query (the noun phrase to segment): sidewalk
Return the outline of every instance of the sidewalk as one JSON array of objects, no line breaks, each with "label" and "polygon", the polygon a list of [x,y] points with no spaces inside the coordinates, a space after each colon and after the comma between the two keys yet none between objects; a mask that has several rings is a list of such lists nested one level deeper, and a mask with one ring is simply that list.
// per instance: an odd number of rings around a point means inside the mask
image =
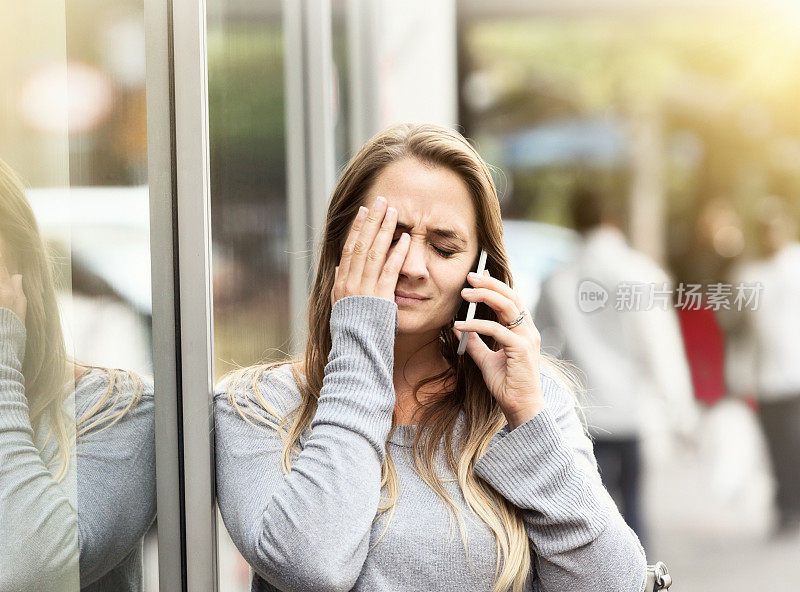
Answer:
[{"label": "sidewalk", "polygon": [[774,486],[767,470],[768,462],[760,443],[746,424],[735,424],[731,414],[722,414],[703,423],[698,449],[677,448],[656,433],[646,445],[643,498],[650,534],[648,562],[665,561],[673,578],[675,590],[687,592],[776,592],[793,589],[796,584],[795,568],[800,562],[800,530],[794,537],[773,541],[768,536],[773,518],[771,499]]}]

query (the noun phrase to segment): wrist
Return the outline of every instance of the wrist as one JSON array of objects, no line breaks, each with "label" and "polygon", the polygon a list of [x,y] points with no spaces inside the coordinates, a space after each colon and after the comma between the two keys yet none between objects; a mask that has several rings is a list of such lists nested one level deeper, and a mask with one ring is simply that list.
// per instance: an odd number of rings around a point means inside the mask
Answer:
[{"label": "wrist", "polygon": [[513,430],[533,418],[546,407],[545,402],[534,403],[518,409],[510,410],[503,410],[506,420],[508,424],[509,430]]}]

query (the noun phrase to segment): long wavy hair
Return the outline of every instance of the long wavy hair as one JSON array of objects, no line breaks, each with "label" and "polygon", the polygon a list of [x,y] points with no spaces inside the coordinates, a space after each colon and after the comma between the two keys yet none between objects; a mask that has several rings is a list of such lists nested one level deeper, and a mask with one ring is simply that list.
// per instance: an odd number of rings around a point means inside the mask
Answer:
[{"label": "long wavy hair", "polygon": [[[64,407],[66,400],[74,389],[76,380],[72,368],[73,362],[67,354],[57,300],[54,278],[53,260],[42,239],[36,219],[25,194],[22,182],[10,166],[0,159],[0,238],[6,250],[4,255],[15,262],[15,268],[9,272],[23,275],[23,289],[27,302],[25,324],[26,344],[22,370],[31,423],[35,434],[39,433],[46,417],[47,425],[44,443],[51,437],[55,438],[58,452],[54,460],[59,465],[53,476],[60,482],[67,473],[75,438],[90,429],[110,426],[140,400],[143,389],[141,379],[134,374],[122,370],[99,368],[108,374],[109,382],[107,389],[77,423]],[[116,400],[127,387],[133,395],[123,408],[115,410]],[[81,364],[85,374],[94,367]]]},{"label": "long wavy hair", "polygon": [[[284,437],[283,468],[288,474],[293,456],[299,451],[298,440],[314,416],[332,341],[329,326],[335,267],[339,262],[346,237],[359,207],[365,203],[369,189],[386,165],[409,157],[427,165],[449,169],[459,175],[469,189],[477,221],[478,241],[488,251],[487,268],[492,276],[514,287],[502,238],[503,231],[499,201],[489,167],[470,144],[459,133],[440,126],[402,124],[389,128],[370,139],[347,164],[330,199],[316,276],[308,306],[308,337],[302,358],[235,370],[228,381],[227,398],[245,420],[277,430]],[[464,547],[468,554],[463,518],[435,469],[434,454],[443,441],[448,464],[457,478],[467,504],[495,535],[497,552],[494,591],[522,590],[528,577],[531,562],[530,547],[520,511],[474,473],[475,462],[487,451],[493,436],[507,424],[502,411],[485,384],[480,370],[470,356],[457,356],[457,342],[451,330],[453,320],[439,329],[440,351],[450,368],[416,383],[413,393],[420,405],[412,451],[415,470],[445,504],[452,519],[457,520]],[[262,373],[291,362],[291,372],[301,394],[301,404],[287,416],[280,416],[264,398],[258,386]],[[387,528],[401,489],[389,450],[382,468],[382,498],[376,518],[387,511]],[[542,353],[541,364],[550,368],[569,388],[576,402],[581,383],[569,365]],[[437,395],[422,402],[417,394],[424,385],[441,385]],[[495,312],[487,305],[478,302],[476,317],[498,321]],[[254,396],[240,406],[234,393],[243,385],[251,388]],[[493,351],[500,348],[494,339],[480,336]],[[468,303],[463,302],[456,316],[463,319]],[[462,414],[463,429],[453,430]],[[267,411],[267,418],[256,407]]]}]

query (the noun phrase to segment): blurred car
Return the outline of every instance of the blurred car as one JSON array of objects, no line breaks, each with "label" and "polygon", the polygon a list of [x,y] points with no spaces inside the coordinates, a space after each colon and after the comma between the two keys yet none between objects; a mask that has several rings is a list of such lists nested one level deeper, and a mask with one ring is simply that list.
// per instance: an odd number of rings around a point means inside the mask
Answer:
[{"label": "blurred car", "polygon": [[510,261],[514,282],[514,287],[529,310],[533,313],[540,296],[542,283],[548,276],[573,257],[579,244],[579,235],[574,230],[546,223],[521,220],[504,220],[504,242]]}]

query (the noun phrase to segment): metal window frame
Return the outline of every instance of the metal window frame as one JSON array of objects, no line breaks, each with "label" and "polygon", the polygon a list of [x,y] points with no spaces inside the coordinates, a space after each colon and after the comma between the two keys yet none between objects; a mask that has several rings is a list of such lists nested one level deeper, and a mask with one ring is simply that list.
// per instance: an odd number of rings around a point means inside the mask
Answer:
[{"label": "metal window frame", "polygon": [[346,24],[347,46],[350,65],[349,87],[350,141],[350,151],[354,155],[367,140],[379,131],[378,105],[379,101],[378,94],[380,67],[376,39],[380,26],[379,12],[381,4],[372,0],[348,0],[345,6],[346,14]]},{"label": "metal window frame", "polygon": [[154,375],[156,395],[156,456],[160,590],[217,590],[217,566],[213,428],[213,337],[209,179],[209,162],[206,34],[206,6],[204,0],[145,0],[147,73],[148,167],[150,196]]},{"label": "metal window frame", "polygon": [[[213,332],[206,31],[206,5],[204,0],[145,0],[147,72],[148,166],[150,196],[154,373],[156,396],[156,454],[160,590],[217,590],[217,543],[214,476],[213,371]],[[316,252],[335,175],[331,17],[331,0],[283,0],[287,135],[287,175],[291,253]],[[290,265],[290,286],[293,318],[298,321],[304,313],[315,265],[309,257],[292,257]],[[297,348],[303,341],[304,322],[294,322],[294,343]]]},{"label": "metal window frame", "polygon": [[[313,278],[316,272],[316,262],[313,257],[318,251],[326,217],[328,201],[335,182],[335,140],[334,136],[332,19],[331,0],[282,0],[282,21],[284,40],[284,72],[286,127],[288,216],[290,251],[289,276],[292,353],[298,353],[303,347],[306,335],[305,314]],[[295,256],[302,253],[308,257]]]}]

